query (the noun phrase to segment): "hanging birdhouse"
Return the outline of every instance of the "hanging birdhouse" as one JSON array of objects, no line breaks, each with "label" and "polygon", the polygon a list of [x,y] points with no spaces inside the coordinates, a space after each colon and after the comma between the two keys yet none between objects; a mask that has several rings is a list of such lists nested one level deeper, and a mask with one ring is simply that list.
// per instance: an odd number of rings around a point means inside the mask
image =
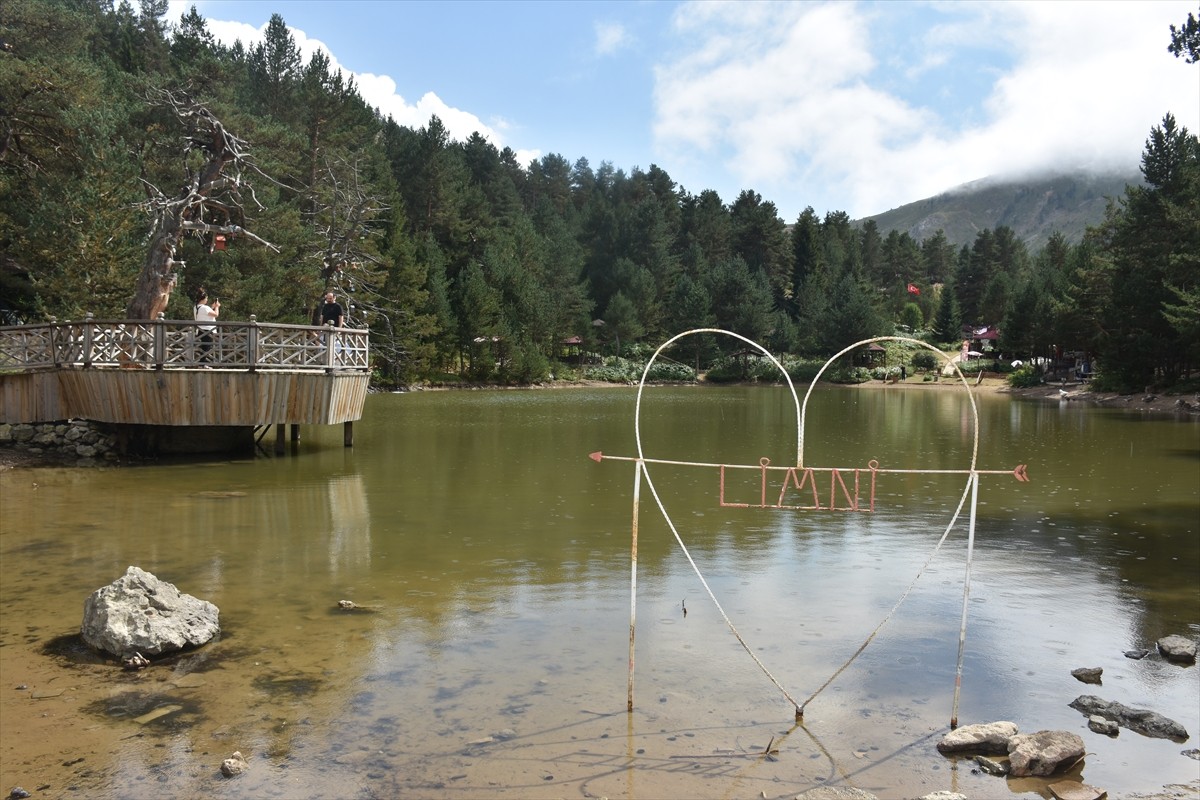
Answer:
[{"label": "hanging birdhouse", "polygon": [[226,251],[227,241],[226,236],[218,234],[214,238],[213,245],[213,249],[217,251]]}]

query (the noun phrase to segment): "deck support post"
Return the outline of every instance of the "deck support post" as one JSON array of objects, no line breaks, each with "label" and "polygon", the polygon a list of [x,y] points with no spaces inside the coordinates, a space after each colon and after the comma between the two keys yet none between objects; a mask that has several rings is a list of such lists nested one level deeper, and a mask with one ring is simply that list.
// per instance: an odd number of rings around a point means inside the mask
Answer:
[{"label": "deck support post", "polygon": [[290,440],[294,443],[300,441],[300,426],[297,424],[292,424],[290,427]]},{"label": "deck support post", "polygon": [[276,439],[274,449],[275,455],[283,455],[285,452],[285,435],[286,425],[282,424],[276,424]]},{"label": "deck support post", "polygon": [[343,423],[344,427],[344,447],[353,447],[353,421],[347,421]]}]

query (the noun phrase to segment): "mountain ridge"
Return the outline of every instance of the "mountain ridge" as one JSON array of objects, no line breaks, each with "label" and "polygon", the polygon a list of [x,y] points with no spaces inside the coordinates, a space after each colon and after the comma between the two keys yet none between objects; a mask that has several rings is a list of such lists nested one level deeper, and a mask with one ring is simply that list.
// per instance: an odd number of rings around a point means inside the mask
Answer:
[{"label": "mountain ridge", "polygon": [[884,238],[892,230],[906,232],[920,242],[942,229],[948,240],[956,246],[971,245],[979,231],[1004,226],[1010,227],[1033,254],[1042,248],[1056,230],[1072,244],[1081,241],[1086,228],[1102,223],[1108,201],[1123,197],[1127,184],[1142,184],[1140,172],[1134,171],[1099,174],[1076,172],[1025,178],[989,177],[958,186],[939,194],[854,221],[859,227],[867,220],[873,220]]}]

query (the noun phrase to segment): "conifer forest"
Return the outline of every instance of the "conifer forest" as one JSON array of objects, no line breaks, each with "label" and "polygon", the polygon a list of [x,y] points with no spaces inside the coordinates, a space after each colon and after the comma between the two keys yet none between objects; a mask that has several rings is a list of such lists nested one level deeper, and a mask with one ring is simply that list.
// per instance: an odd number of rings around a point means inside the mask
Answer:
[{"label": "conifer forest", "polygon": [[[194,7],[178,20],[167,19],[167,0],[4,0],[0,14],[0,324],[94,317],[191,319],[194,293],[200,286],[222,301],[223,318],[308,324],[326,288],[336,291],[352,326],[369,328],[375,371],[383,383],[454,382],[526,384],[634,361],[680,330],[711,327],[731,330],[793,359],[823,359],[861,338],[900,334],[956,350],[964,327],[998,326],[1004,360],[1035,360],[1057,349],[1088,354],[1102,383],[1115,390],[1178,385],[1200,366],[1200,141],[1167,109],[1148,129],[1140,164],[1143,181],[1110,202],[1105,218],[1075,242],[1057,234],[1035,253],[1009,227],[979,230],[972,242],[952,243],[941,230],[921,240],[834,212],[783,219],[772,201],[749,189],[729,199],[701,187],[683,188],[658,166],[612,165],[602,154],[548,154],[527,164],[477,134],[455,141],[437,117],[415,130],[379,114],[320,52],[305,61],[279,14],[260,44],[221,46]],[[734,340],[693,336],[674,356],[681,371],[727,373],[738,362]],[[1163,32],[1163,56],[1197,64],[1197,42],[1187,27]]]}]

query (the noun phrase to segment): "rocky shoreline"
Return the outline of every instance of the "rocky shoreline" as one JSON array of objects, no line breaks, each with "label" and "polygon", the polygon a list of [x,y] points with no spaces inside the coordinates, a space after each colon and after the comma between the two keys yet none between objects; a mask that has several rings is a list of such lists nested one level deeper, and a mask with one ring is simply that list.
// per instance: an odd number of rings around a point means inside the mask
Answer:
[{"label": "rocky shoreline", "polygon": [[0,424],[0,471],[17,467],[61,465],[84,467],[115,463],[118,458],[118,446],[115,434],[105,425],[84,420],[70,420],[57,422],[26,424]]}]

